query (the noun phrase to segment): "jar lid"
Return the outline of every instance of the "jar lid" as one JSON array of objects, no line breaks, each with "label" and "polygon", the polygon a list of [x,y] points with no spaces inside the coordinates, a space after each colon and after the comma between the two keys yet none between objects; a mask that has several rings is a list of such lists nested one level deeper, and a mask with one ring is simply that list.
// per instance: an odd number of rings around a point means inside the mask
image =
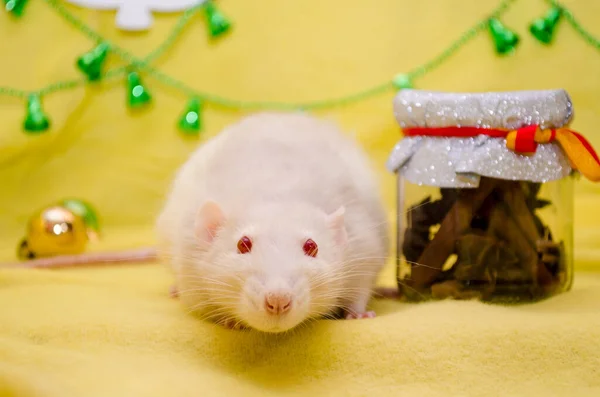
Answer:
[{"label": "jar lid", "polygon": [[538,125],[541,129],[554,128],[559,128],[569,124],[573,116],[573,109],[571,100],[566,91],[561,89],[552,90],[475,93],[449,93],[406,89],[399,92],[395,98],[393,106],[395,117],[402,128],[413,127],[427,127],[466,126],[488,128],[516,129],[529,125]]},{"label": "jar lid", "polygon": [[522,91],[479,93],[449,93],[415,90],[402,90],[394,99],[394,114],[402,129],[438,129],[448,127],[458,127],[472,132],[463,136],[426,135],[406,136],[397,143],[388,159],[387,169],[400,174],[412,183],[443,187],[477,188],[481,176],[512,180],[521,180],[535,182],[544,182],[561,179],[569,175],[572,171],[569,159],[558,144],[554,142],[538,145],[533,153],[523,154],[507,148],[507,138],[486,134],[490,129],[513,130],[529,126],[538,126],[542,129],[556,129],[568,125],[573,116],[572,102],[565,90]]}]

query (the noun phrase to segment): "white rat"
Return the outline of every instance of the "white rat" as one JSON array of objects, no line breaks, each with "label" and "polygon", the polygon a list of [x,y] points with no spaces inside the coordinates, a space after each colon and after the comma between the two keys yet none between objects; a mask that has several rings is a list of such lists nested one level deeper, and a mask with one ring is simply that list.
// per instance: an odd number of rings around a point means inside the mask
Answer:
[{"label": "white rat", "polygon": [[348,318],[374,317],[374,312],[367,312],[367,305],[378,274],[386,260],[388,244],[387,217],[376,180],[366,156],[355,142],[330,123],[303,114],[261,113],[248,117],[225,129],[218,135],[199,147],[177,173],[163,209],[157,221],[161,255],[171,264],[175,275],[177,295],[191,310],[203,317],[231,327],[248,327],[267,332],[284,332],[309,319],[332,316],[341,308]]}]

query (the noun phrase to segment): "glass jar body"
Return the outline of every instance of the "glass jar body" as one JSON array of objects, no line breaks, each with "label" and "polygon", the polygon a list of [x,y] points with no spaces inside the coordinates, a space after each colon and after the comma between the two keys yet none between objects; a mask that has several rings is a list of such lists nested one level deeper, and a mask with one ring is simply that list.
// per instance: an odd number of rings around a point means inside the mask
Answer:
[{"label": "glass jar body", "polygon": [[573,176],[545,183],[534,183],[526,181],[513,181],[481,177],[478,188],[444,188],[411,184],[398,175],[397,278],[400,289],[409,300],[444,299],[479,299],[485,301],[513,303],[540,300],[571,289],[573,276]]}]

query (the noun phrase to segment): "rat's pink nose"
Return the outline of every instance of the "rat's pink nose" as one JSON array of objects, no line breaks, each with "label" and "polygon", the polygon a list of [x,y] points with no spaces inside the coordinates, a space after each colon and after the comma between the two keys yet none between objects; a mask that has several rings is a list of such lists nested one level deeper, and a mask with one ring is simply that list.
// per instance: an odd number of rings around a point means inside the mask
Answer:
[{"label": "rat's pink nose", "polygon": [[282,314],[290,310],[292,302],[291,294],[286,292],[271,292],[266,294],[265,301],[265,307],[266,311],[272,314]]}]

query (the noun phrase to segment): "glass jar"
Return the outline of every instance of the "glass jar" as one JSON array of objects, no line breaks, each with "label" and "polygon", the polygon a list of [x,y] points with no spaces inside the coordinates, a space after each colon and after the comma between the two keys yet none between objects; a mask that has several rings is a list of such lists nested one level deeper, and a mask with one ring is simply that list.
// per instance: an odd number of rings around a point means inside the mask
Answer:
[{"label": "glass jar", "polygon": [[408,299],[413,300],[454,298],[504,302],[515,302],[539,300],[570,289],[573,278],[573,176],[568,176],[556,181],[540,183],[525,181],[512,181],[493,178],[481,178],[478,188],[443,188],[413,184],[399,176],[398,184],[397,276],[399,287]]},{"label": "glass jar", "polygon": [[572,119],[571,99],[564,90],[465,94],[455,94],[403,89],[395,99],[394,111],[405,136],[398,142],[388,161],[388,169],[396,173],[398,182],[397,271],[398,285],[404,296],[413,301],[431,299],[476,299],[495,302],[522,302],[538,300],[569,290],[573,281],[573,182],[577,175],[570,157],[555,140],[556,130],[565,127]]}]

